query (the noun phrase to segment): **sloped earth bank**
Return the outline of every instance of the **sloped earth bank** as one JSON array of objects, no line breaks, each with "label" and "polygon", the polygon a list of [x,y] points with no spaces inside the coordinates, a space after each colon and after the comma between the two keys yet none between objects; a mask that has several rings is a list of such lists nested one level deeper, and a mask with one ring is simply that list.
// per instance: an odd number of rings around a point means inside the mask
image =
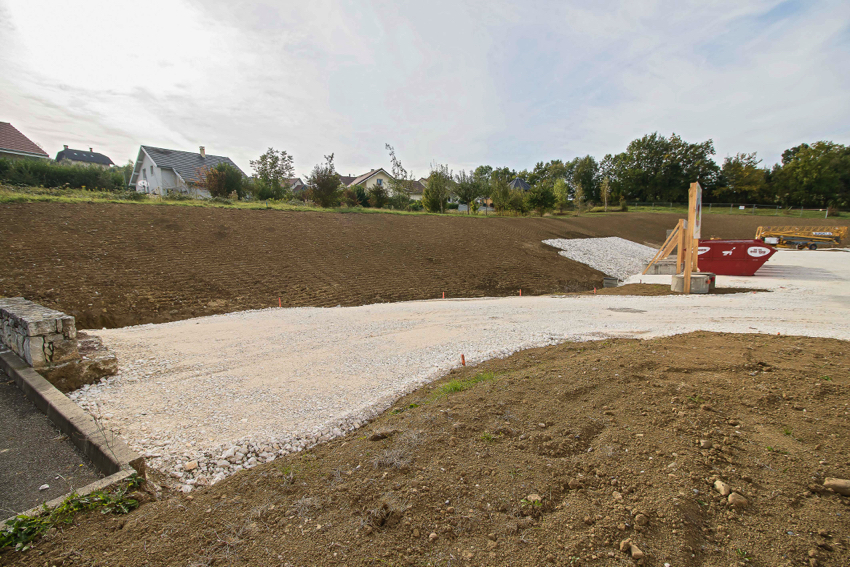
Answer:
[{"label": "sloped earth bank", "polygon": [[[544,218],[475,218],[416,215],[315,213],[127,204],[16,203],[0,205],[0,295],[24,297],[75,316],[80,330],[165,322],[279,305],[327,307],[438,298],[498,296],[527,295],[580,291],[601,287],[603,274],[557,254],[557,250],[542,243],[546,239],[618,236],[641,244],[660,245],[681,215],[624,213],[595,216]],[[760,224],[823,224],[823,220],[716,215],[705,215],[702,232],[708,237],[751,238]],[[830,220],[829,224],[848,224],[847,219]]]},{"label": "sloped earth bank", "polygon": [[[850,478],[850,343],[836,340],[769,335],[741,335],[699,332],[651,340],[620,339],[537,348],[460,370],[399,400],[391,410],[353,434],[235,475],[210,488],[148,502],[125,518],[91,513],[60,529],[26,553],[0,553],[2,565],[341,565],[488,565],[809,566],[850,565],[850,499],[822,488],[826,477]],[[723,482],[735,496],[722,497]]]}]

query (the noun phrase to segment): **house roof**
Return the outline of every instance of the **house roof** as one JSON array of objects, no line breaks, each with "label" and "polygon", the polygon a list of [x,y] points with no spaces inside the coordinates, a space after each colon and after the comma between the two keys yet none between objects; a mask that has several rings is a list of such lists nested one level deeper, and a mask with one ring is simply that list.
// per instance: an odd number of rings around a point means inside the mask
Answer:
[{"label": "house roof", "polygon": [[9,123],[4,122],[0,122],[0,150],[35,157],[49,158],[48,154]]},{"label": "house roof", "polygon": [[[425,186],[420,180],[415,180],[410,183],[411,190],[411,194],[421,194],[424,192]],[[426,178],[421,178],[424,179]]]},{"label": "house roof", "polygon": [[511,189],[519,189],[525,191],[530,190],[530,185],[523,179],[518,177],[512,181],[509,185]]},{"label": "house roof", "polygon": [[[172,169],[179,174],[182,179],[188,183],[195,183],[199,181],[198,170],[204,168],[213,168],[221,163],[226,163],[234,167],[245,175],[242,171],[229,157],[206,154],[203,158],[199,152],[190,152],[145,146],[140,147],[151,158],[156,166],[161,168]],[[134,170],[134,178],[136,173]]]},{"label": "house roof", "polygon": [[348,186],[350,186],[355,179],[357,179],[357,177],[355,176],[351,176],[339,175],[340,181],[343,185]]},{"label": "house roof", "polygon": [[388,173],[382,168],[378,168],[371,170],[367,173],[361,175],[355,178],[354,180],[347,184],[349,186],[362,184],[369,179],[380,172],[382,172],[386,175],[392,179],[392,176]]},{"label": "house roof", "polygon": [[65,149],[57,153],[56,160],[57,162],[66,159],[74,161],[104,165],[114,165],[111,159],[104,155],[97,152],[72,149],[65,148]]}]

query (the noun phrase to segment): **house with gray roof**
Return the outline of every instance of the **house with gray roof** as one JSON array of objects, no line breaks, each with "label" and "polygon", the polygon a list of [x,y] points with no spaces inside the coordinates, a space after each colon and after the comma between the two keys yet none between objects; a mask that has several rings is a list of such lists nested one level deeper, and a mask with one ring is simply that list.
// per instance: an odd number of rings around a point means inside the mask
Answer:
[{"label": "house with gray roof", "polygon": [[93,147],[87,151],[74,149],[70,149],[68,145],[64,145],[64,149],[56,154],[55,162],[69,162],[75,165],[81,165],[98,166],[106,169],[114,164],[111,159],[103,154],[93,152]]},{"label": "house with gray roof", "polygon": [[213,168],[222,163],[226,163],[245,174],[229,157],[207,154],[203,145],[197,153],[146,146],[141,146],[134,167],[129,186],[137,191],[157,195],[166,195],[171,192],[207,198],[211,197],[208,190],[201,187],[203,172]]}]

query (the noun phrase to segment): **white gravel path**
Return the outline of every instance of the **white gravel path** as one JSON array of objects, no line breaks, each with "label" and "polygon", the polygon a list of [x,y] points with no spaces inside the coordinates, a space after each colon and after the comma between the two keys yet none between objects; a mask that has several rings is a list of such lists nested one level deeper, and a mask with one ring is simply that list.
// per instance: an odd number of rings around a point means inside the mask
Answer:
[{"label": "white gravel path", "polygon": [[559,254],[568,258],[585,264],[610,276],[624,280],[633,275],[641,273],[648,262],[654,257],[658,250],[650,247],[617,237],[605,238],[569,239],[550,239],[542,242],[561,250]]},{"label": "white gravel path", "polygon": [[[646,338],[702,330],[751,333],[792,334],[850,339],[850,252],[781,251],[753,278],[718,277],[718,285],[769,288],[773,293],[650,297],[610,296],[552,296],[409,302],[346,308],[267,309],[161,324],[100,331],[99,335],[121,362],[118,376],[71,394],[72,399],[103,420],[106,427],[120,433],[133,448],[147,455],[150,465],[170,472],[189,491],[192,485],[213,482],[239,470],[346,432],[391,405],[398,396],[432,380],[459,364],[462,353],[471,364],[524,349],[572,340],[591,340],[612,337]],[[669,282],[670,276],[642,276],[633,280]]]}]

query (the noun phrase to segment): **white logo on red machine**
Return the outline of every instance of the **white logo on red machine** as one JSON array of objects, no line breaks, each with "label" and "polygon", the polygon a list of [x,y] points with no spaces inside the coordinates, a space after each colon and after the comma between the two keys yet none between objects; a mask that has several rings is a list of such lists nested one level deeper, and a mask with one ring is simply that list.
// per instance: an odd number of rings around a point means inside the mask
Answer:
[{"label": "white logo on red machine", "polygon": [[701,255],[709,251],[711,247],[707,246],[699,246],[698,249],[698,255]]},{"label": "white logo on red machine", "polygon": [[747,249],[747,253],[751,256],[757,258],[765,256],[770,254],[771,250],[767,248],[758,246],[752,246]]}]

